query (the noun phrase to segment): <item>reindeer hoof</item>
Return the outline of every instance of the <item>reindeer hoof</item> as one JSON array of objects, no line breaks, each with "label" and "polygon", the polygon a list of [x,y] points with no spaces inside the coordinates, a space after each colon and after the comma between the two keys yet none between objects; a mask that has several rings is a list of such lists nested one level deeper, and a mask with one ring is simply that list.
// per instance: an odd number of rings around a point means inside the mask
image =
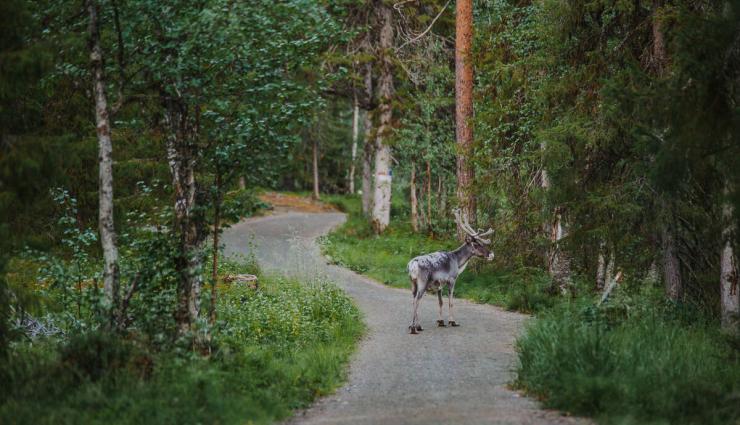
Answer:
[{"label": "reindeer hoof", "polygon": [[449,325],[453,327],[458,327],[461,326],[454,321],[449,321]]},{"label": "reindeer hoof", "polygon": [[417,325],[416,328],[417,331],[423,331],[423,329],[421,325]]},{"label": "reindeer hoof", "polygon": [[412,326],[409,326],[410,334],[418,334],[416,327]]},{"label": "reindeer hoof", "polygon": [[437,320],[437,323],[438,327],[446,327],[444,320]]}]

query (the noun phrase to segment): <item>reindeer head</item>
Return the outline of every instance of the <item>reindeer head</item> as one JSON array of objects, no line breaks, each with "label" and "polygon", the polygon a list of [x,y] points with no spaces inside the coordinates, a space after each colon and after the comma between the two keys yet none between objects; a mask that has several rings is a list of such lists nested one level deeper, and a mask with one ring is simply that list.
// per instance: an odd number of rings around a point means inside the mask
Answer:
[{"label": "reindeer head", "polygon": [[469,224],[466,217],[461,219],[460,209],[455,209],[454,211],[456,222],[466,233],[465,239],[465,243],[471,247],[473,254],[478,257],[487,259],[488,261],[492,261],[494,257],[494,253],[487,246],[491,244],[491,239],[484,239],[483,237],[494,233],[492,228],[484,232],[481,228],[476,233]]}]

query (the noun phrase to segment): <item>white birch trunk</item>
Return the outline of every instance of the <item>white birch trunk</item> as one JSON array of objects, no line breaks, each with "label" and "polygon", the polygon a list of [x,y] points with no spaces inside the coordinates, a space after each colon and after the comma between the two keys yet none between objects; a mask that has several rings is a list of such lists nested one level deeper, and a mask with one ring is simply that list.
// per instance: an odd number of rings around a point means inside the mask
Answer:
[{"label": "white birch trunk", "polygon": [[317,138],[314,138],[312,146],[313,148],[312,163],[313,185],[313,198],[317,200],[320,199],[319,182],[318,159],[318,142]]},{"label": "white birch trunk", "polygon": [[349,190],[350,194],[355,194],[355,175],[357,150],[357,146],[359,127],[359,106],[356,94],[353,100],[353,119],[352,138],[351,159],[349,179]]},{"label": "white birch trunk", "polygon": [[[371,111],[365,111],[364,118],[364,143],[362,169],[362,211],[367,217],[371,213],[373,206],[373,159],[375,148],[375,131],[373,127],[373,116]],[[365,96],[368,103],[371,103],[374,94],[373,87],[372,63],[365,64],[364,83]]]},{"label": "white birch trunk", "polygon": [[95,1],[89,0],[87,5],[89,14],[90,50],[91,70],[93,78],[93,91],[95,102],[95,109],[96,129],[98,142],[99,178],[99,231],[104,260],[103,282],[106,301],[111,309],[114,317],[119,303],[119,277],[117,237],[114,225],[112,155],[111,129],[109,115],[109,110],[105,90],[103,58],[100,42],[100,32],[97,5]]},{"label": "white birch trunk", "polygon": [[[564,250],[560,241],[567,236],[567,226],[563,219],[560,209],[556,208],[554,221],[543,225],[544,230],[548,237],[551,243],[546,255],[546,260],[549,272],[554,284],[558,286],[561,292],[565,293],[571,284],[571,259],[567,252]],[[540,181],[541,187],[545,190],[551,189],[551,182],[544,166],[540,173]],[[544,151],[545,146],[543,141],[540,147]]]},{"label": "white birch trunk", "polygon": [[391,131],[392,107],[392,98],[394,94],[392,60],[388,55],[392,51],[394,34],[392,17],[393,13],[389,6],[381,5],[379,13],[383,24],[380,31],[379,44],[381,55],[381,74],[379,80],[378,94],[380,102],[379,111],[379,126],[376,136],[375,169],[375,176],[374,180],[375,186],[372,213],[372,223],[376,233],[383,232],[389,224],[390,216],[392,178],[390,169],[391,161],[391,151],[389,146],[385,143],[385,139]]},{"label": "white birch trunk", "polygon": [[600,243],[597,262],[596,281],[596,289],[601,291],[605,288],[607,271],[606,248],[606,243],[602,241]]},{"label": "white birch trunk", "polygon": [[722,328],[731,333],[738,333],[739,318],[740,310],[740,297],[738,289],[738,275],[737,258],[734,252],[733,241],[735,229],[733,218],[733,209],[731,204],[727,201],[723,204],[722,213],[723,222],[722,239],[720,289],[721,301],[720,299],[721,320]]},{"label": "white birch trunk", "polygon": [[416,190],[416,178],[415,167],[412,163],[410,182],[410,194],[411,216],[411,222],[412,228],[414,232],[418,232],[419,228],[418,217],[418,204]]}]

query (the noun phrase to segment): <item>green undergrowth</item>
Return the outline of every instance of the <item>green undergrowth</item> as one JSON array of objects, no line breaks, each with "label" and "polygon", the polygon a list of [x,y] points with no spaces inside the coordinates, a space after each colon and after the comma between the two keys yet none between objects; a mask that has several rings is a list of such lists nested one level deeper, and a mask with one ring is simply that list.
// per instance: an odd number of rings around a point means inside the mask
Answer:
[{"label": "green undergrowth", "polygon": [[[320,281],[305,283],[274,276],[261,276],[259,290],[236,284],[220,285],[219,324],[212,332],[214,349],[210,356],[193,353],[186,347],[175,345],[165,350],[153,351],[133,333],[122,339],[99,331],[88,330],[69,338],[43,339],[15,344],[4,368],[8,379],[0,393],[0,422],[9,424],[162,423],[196,424],[201,423],[269,423],[287,417],[293,409],[304,407],[317,397],[332,392],[344,379],[348,360],[363,329],[358,310],[344,294],[332,284]],[[227,263],[221,271],[247,273],[255,271],[247,266]]]},{"label": "green undergrowth", "polygon": [[[360,198],[344,196],[326,196],[325,200],[348,214],[346,222],[321,240],[323,253],[332,262],[368,276],[387,285],[402,288],[410,288],[406,265],[413,257],[431,252],[456,249],[460,244],[454,240],[436,238],[413,232],[408,223],[393,222],[381,236],[375,235],[366,218],[361,213]],[[504,268],[497,262],[487,263],[480,259],[474,259],[472,265],[460,276],[455,287],[455,296],[483,303],[488,303],[523,312],[534,312],[552,305],[552,297],[547,294],[550,281],[539,269],[523,268],[512,270]]]},{"label": "green undergrowth", "polygon": [[737,424],[740,419],[740,340],[720,333],[715,322],[704,318],[702,313],[664,302],[661,295],[652,296],[641,293],[639,297],[618,293],[599,309],[586,300],[561,304],[538,315],[518,341],[519,363],[517,385],[543,400],[546,406],[596,418],[600,424]]}]

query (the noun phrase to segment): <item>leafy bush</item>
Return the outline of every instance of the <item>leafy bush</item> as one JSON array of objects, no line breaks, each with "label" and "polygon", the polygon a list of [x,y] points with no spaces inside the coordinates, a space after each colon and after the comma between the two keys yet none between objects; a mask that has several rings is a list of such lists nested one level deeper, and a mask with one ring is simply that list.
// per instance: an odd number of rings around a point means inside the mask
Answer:
[{"label": "leafy bush", "polygon": [[740,420],[740,351],[729,344],[716,330],[716,324],[700,323],[688,326],[667,304],[652,304],[655,298],[641,298],[644,301],[616,302],[602,310],[585,301],[560,305],[540,315],[518,341],[519,360],[518,385],[542,399],[547,406],[582,415],[596,416],[602,423],[725,424]]},{"label": "leafy bush", "polygon": [[254,215],[258,211],[270,207],[258,198],[254,190],[246,189],[239,189],[233,191],[227,192],[224,197],[222,209],[222,214],[224,219],[229,222],[235,222],[242,218]]},{"label": "leafy bush", "polygon": [[[215,350],[210,357],[184,353],[175,356],[172,351],[154,351],[137,331],[123,338],[96,331],[81,333],[64,342],[52,338],[36,340],[33,344],[19,343],[12,348],[3,375],[9,377],[0,394],[0,421],[22,424],[95,423],[267,423],[288,416],[293,409],[305,406],[317,397],[329,393],[344,379],[346,363],[362,330],[358,310],[340,290],[325,282],[302,284],[292,280],[261,276],[258,291],[232,283],[220,287],[219,323],[213,331]],[[245,274],[256,271],[254,266],[225,263],[222,269]]]}]

